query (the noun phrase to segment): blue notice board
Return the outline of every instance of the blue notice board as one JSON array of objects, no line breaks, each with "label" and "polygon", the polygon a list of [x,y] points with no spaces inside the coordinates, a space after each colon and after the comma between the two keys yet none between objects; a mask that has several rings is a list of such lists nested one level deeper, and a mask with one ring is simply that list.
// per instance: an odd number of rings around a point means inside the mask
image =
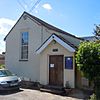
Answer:
[{"label": "blue notice board", "polygon": [[65,69],[73,69],[73,57],[65,57]]}]

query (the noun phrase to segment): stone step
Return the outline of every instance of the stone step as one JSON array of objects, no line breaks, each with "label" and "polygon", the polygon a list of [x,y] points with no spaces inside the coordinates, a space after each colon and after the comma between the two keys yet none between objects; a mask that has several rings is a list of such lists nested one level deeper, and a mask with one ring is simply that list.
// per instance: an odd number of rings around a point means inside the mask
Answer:
[{"label": "stone step", "polygon": [[55,86],[49,85],[46,85],[42,86],[42,88],[47,89],[53,90],[51,89],[56,90],[63,91],[64,89],[64,87],[60,86]]},{"label": "stone step", "polygon": [[51,89],[40,88],[40,91],[45,92],[46,92],[59,95],[64,95],[66,93],[62,90],[63,91],[59,90]]}]

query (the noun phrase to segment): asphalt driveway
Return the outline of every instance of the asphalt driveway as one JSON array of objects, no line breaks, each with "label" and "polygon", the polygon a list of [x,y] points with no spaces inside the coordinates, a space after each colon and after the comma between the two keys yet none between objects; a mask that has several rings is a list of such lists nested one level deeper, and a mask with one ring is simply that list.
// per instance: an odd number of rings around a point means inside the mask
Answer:
[{"label": "asphalt driveway", "polygon": [[80,98],[81,99],[73,97],[62,96],[51,94],[52,93],[41,92],[37,90],[23,89],[22,89],[18,92],[12,92],[4,93],[0,93],[0,100],[82,100],[84,99]]}]

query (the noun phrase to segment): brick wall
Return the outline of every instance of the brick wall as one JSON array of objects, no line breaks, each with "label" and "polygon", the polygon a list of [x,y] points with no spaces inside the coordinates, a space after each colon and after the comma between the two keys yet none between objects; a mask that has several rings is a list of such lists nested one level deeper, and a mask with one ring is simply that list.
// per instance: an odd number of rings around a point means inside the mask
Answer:
[{"label": "brick wall", "polygon": [[2,54],[0,54],[0,65],[3,64],[5,64],[5,56]]}]

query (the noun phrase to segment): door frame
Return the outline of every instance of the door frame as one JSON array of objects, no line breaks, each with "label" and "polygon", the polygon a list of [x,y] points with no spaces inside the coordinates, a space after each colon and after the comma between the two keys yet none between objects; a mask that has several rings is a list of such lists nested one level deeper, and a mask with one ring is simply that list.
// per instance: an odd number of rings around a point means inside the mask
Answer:
[{"label": "door frame", "polygon": [[64,55],[62,54],[55,54],[57,55],[52,54],[50,55],[48,55],[48,83],[50,86],[50,81],[49,83],[50,79],[49,81],[50,75],[49,71],[50,67],[49,57],[52,56],[62,56],[63,58],[63,63],[62,61],[63,65],[62,67],[63,67],[62,80],[62,86],[64,86]]}]

